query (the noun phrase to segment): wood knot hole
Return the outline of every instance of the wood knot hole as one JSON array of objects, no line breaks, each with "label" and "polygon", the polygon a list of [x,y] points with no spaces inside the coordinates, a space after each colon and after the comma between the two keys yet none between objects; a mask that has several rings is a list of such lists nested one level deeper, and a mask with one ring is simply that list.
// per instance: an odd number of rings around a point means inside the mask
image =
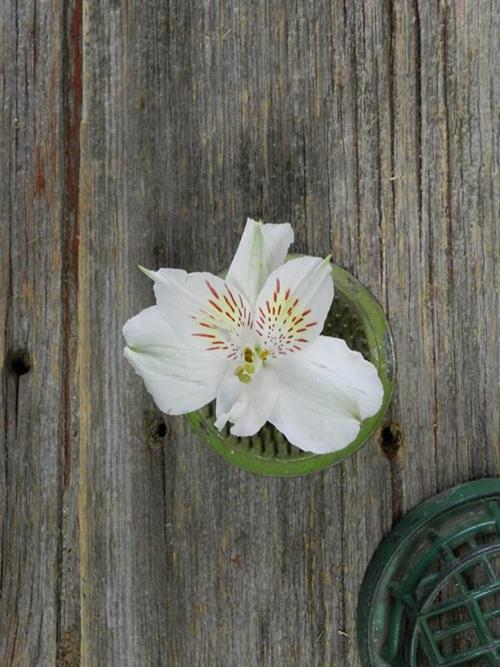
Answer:
[{"label": "wood knot hole", "polygon": [[11,372],[19,376],[28,373],[31,369],[32,366],[31,357],[28,351],[20,348],[20,349],[11,350],[7,356],[7,365]]},{"label": "wood knot hole", "polygon": [[157,418],[151,421],[148,431],[149,431],[149,446],[154,450],[161,448],[164,445],[169,433],[169,428],[167,423],[162,419],[158,420]]},{"label": "wood knot hole", "polygon": [[380,439],[380,446],[385,457],[389,460],[395,459],[403,443],[402,432],[400,426],[395,422],[384,427],[381,432]]}]

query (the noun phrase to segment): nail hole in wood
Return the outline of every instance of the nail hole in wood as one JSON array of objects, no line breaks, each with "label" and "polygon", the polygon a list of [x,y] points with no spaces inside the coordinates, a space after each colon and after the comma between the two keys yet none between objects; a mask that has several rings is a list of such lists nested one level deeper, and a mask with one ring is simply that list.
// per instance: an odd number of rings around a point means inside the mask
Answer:
[{"label": "nail hole in wood", "polygon": [[156,434],[157,438],[161,439],[165,438],[165,437],[167,433],[167,428],[165,422],[161,421],[158,425],[157,427]]},{"label": "nail hole in wood", "polygon": [[7,358],[7,366],[14,374],[19,375],[23,375],[27,373],[31,370],[32,365],[31,361],[31,357],[28,351],[24,349],[17,349],[9,351]]},{"label": "nail hole in wood", "polygon": [[167,436],[168,438],[169,429],[168,424],[166,424],[164,420],[160,419],[156,416],[147,421],[149,421],[148,430],[148,442],[151,449],[156,450],[164,446]]},{"label": "nail hole in wood", "polygon": [[380,439],[380,446],[385,457],[390,460],[396,457],[403,443],[401,429],[398,424],[393,423],[384,427],[381,432]]}]

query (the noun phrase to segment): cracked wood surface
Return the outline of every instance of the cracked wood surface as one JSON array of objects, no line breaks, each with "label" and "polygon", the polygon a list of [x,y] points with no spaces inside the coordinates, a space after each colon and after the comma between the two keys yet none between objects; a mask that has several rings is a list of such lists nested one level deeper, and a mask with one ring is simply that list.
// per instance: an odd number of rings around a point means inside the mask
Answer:
[{"label": "cracked wood surface", "polygon": [[[270,0],[213,2],[197,0],[4,0],[0,6],[0,306],[2,358],[0,413],[4,447],[0,448],[0,667],[84,666],[273,667],[359,667],[355,635],[355,609],[360,580],[377,545],[399,516],[434,493],[466,480],[500,473],[496,382],[498,375],[497,307],[494,257],[499,206],[499,0]],[[228,265],[247,215],[294,224],[297,252],[327,255],[354,273],[381,301],[393,328],[398,363],[396,395],[386,422],[401,429],[400,447],[384,456],[377,436],[352,458],[329,470],[299,480],[261,479],[229,467],[193,436],[181,418],[163,419],[122,355],[121,326],[126,319],[153,302],[151,285],[136,269],[137,264],[217,271]],[[15,356],[17,350],[28,350],[25,367]]]}]

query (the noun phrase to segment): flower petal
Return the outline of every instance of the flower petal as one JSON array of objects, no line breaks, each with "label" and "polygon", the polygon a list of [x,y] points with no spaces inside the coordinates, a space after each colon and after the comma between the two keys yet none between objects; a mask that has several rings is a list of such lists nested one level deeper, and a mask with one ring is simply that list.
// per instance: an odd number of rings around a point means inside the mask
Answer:
[{"label": "flower petal", "polygon": [[235,288],[229,286],[225,280],[209,273],[189,273],[176,269],[161,269],[157,271],[143,271],[155,281],[155,293],[158,305],[164,317],[172,327],[177,337],[188,346],[210,351],[212,355],[228,359],[240,358],[240,349],[247,345],[253,346],[254,336],[252,329],[252,313],[246,298]]},{"label": "flower petal", "polygon": [[143,311],[126,322],[123,332],[127,345],[124,350],[124,354],[139,375],[143,378],[146,388],[153,397],[160,410],[167,414],[183,414],[202,407],[215,398],[218,386],[228,367],[228,362],[200,350],[188,348],[179,341],[156,305]]},{"label": "flower petal", "polygon": [[220,431],[229,420],[233,425],[230,430],[232,435],[243,437],[254,435],[266,422],[278,398],[279,386],[277,376],[271,368],[264,368],[256,374],[248,384],[242,384],[231,369],[221,383],[217,395],[216,412],[217,418],[215,425]]},{"label": "flower petal", "polygon": [[289,247],[294,239],[294,234],[290,224],[264,224],[253,220],[249,218],[226,278],[230,285],[234,286],[247,296],[249,303],[253,306],[261,289],[270,273],[284,262]]},{"label": "flower petal", "polygon": [[280,383],[279,398],[268,420],[286,436],[290,442],[303,450],[321,454],[341,449],[351,443],[357,436],[362,420],[375,414],[380,409],[383,398],[383,388],[375,367],[356,352],[351,351],[342,339],[321,336],[301,353],[268,362],[278,375]]},{"label": "flower petal", "polygon": [[287,262],[271,273],[259,296],[255,313],[255,329],[262,347],[275,357],[300,351],[319,336],[333,299],[333,282],[331,271],[330,258],[324,259],[313,257],[301,257]]}]

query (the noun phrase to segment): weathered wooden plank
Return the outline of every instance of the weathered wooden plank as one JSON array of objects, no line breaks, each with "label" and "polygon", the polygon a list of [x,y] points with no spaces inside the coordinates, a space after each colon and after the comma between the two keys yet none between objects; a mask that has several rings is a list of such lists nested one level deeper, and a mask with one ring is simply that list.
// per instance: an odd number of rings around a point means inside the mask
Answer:
[{"label": "weathered wooden plank", "polygon": [[[391,196],[391,98],[392,56],[388,30],[391,25],[390,7],[385,3],[345,3],[346,8],[348,60],[343,70],[343,76],[334,92],[334,97],[345,95],[350,102],[342,115],[348,128],[336,132],[336,144],[343,149],[337,159],[330,160],[336,178],[331,187],[331,197],[334,202],[344,182],[349,181],[348,195],[343,200],[344,211],[333,215],[330,221],[333,230],[338,226],[337,243],[342,243],[342,254],[338,261],[347,267],[365,283],[383,304],[388,309],[387,282],[387,249],[384,237],[385,225],[393,219],[393,201]],[[342,587],[344,594],[344,625],[335,629],[345,631],[343,650],[332,656],[332,664],[357,665],[356,610],[358,590],[375,544],[379,542],[399,510],[400,488],[394,482],[398,462],[394,457],[389,464],[373,439],[369,445],[342,466],[343,543],[340,556],[343,570]],[[334,47],[340,40],[334,35],[333,42]],[[333,253],[339,246],[334,242]],[[316,664],[326,664],[317,659]]]},{"label": "weathered wooden plank", "polygon": [[[435,361],[439,373],[449,365],[453,369],[447,386],[442,382],[438,408],[452,413],[440,421],[448,421],[450,437],[443,433],[443,440],[452,443],[451,451],[457,452],[457,469],[454,478],[448,475],[449,462],[444,451],[441,459],[440,472],[444,486],[458,480],[484,476],[500,469],[500,448],[498,442],[499,406],[497,388],[498,372],[498,295],[498,240],[497,235],[500,209],[499,166],[499,78],[498,37],[500,24],[498,3],[479,3],[480,11],[469,1],[449,5],[446,17],[446,33],[442,36],[447,46],[446,76],[449,182],[448,201],[449,215],[447,267],[449,274],[448,283],[449,335],[444,343],[444,359]],[[453,395],[454,401],[448,408],[444,394]]]},{"label": "weathered wooden plank", "polygon": [[[62,217],[65,205],[62,185],[64,178],[64,135],[61,123],[62,115],[61,85],[63,66],[59,44],[63,29],[62,3],[4,2],[0,8],[0,86],[2,101],[0,116],[0,268],[1,278],[0,305],[0,338],[1,354],[0,417],[3,442],[0,453],[0,664],[10,666],[55,664],[59,633],[59,579],[61,496],[63,470],[64,406],[64,300],[62,295],[63,247]],[[17,350],[25,350],[23,360],[12,354]]]},{"label": "weathered wooden plank", "polygon": [[167,553],[163,452],[157,431],[162,419],[146,396],[140,391],[123,359],[121,328],[126,318],[150,299],[149,286],[138,280],[137,262],[139,255],[147,265],[158,262],[153,248],[163,246],[163,223],[158,208],[157,192],[163,175],[156,160],[155,134],[166,124],[159,112],[155,64],[157,3],[103,4],[84,1],[82,20],[82,105],[80,155],[78,309],[79,474],[78,518],[80,531],[81,661],[83,665],[165,665],[167,590],[165,584]]},{"label": "weathered wooden plank", "polygon": [[[498,402],[491,373],[498,365],[493,254],[495,229],[494,210],[498,210],[498,193],[495,188],[497,155],[494,149],[499,128],[492,117],[493,96],[491,69],[498,66],[491,54],[493,43],[487,26],[498,22],[492,3],[420,3],[404,11],[403,5],[396,4],[395,20],[406,25],[396,32],[405,51],[413,39],[415,52],[395,64],[400,75],[395,80],[394,105],[398,113],[408,113],[407,121],[395,118],[395,174],[396,219],[404,237],[400,250],[390,254],[403,289],[390,291],[389,314],[408,308],[406,317],[393,320],[398,350],[401,410],[406,416],[405,452],[418,468],[404,466],[405,510],[433,492],[461,481],[498,472],[498,445],[494,431],[498,428]],[[414,70],[415,86],[408,82],[406,91],[402,78],[407,70]],[[410,378],[409,386],[401,385],[401,378]],[[461,179],[465,169],[468,181]]]}]

